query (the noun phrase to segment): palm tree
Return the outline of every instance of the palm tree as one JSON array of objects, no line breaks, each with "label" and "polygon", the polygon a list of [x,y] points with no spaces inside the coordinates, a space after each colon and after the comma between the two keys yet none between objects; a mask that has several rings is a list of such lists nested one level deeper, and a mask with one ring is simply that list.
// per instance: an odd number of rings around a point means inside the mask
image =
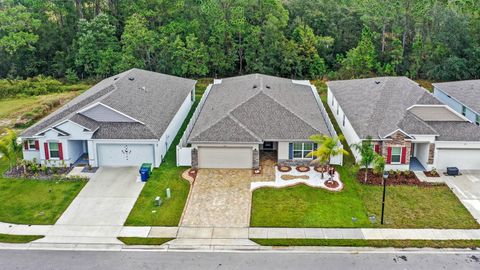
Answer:
[{"label": "palm tree", "polygon": [[365,182],[367,182],[368,174],[368,168],[373,161],[375,157],[375,153],[372,147],[372,137],[368,135],[367,139],[360,142],[356,144],[353,144],[352,147],[356,149],[360,154],[361,156],[361,160],[360,162],[365,169],[364,183]]},{"label": "palm tree", "polygon": [[[312,135],[309,139],[314,142],[319,146],[314,150],[307,154],[307,157],[314,157],[314,160],[310,163],[315,164],[319,164],[324,166],[330,163],[331,157],[334,156],[341,155],[339,154],[347,155],[349,154],[342,146],[338,141],[343,140],[343,134],[336,137],[330,137],[326,135],[316,134],[318,135]],[[322,171],[322,179],[323,177],[323,169]]]},{"label": "palm tree", "polygon": [[20,153],[21,149],[21,144],[20,146],[17,142],[17,137],[16,133],[12,130],[8,129],[5,136],[0,140],[0,153],[8,160],[9,164],[9,168],[12,169],[12,167],[16,165],[18,160],[21,155]]}]

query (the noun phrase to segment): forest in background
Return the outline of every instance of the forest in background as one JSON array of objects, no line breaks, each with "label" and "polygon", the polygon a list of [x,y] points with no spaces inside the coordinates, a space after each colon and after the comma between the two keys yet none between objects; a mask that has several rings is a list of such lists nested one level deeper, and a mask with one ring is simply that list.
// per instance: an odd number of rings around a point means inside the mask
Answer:
[{"label": "forest in background", "polygon": [[41,75],[63,78],[71,82],[87,78],[103,78],[134,67],[191,78],[207,77],[223,77],[256,72],[298,79],[316,79],[326,77],[330,79],[345,79],[378,76],[406,75],[414,79],[447,80],[480,79],[480,1],[476,0],[179,0],[0,0],[0,78],[19,79]]}]

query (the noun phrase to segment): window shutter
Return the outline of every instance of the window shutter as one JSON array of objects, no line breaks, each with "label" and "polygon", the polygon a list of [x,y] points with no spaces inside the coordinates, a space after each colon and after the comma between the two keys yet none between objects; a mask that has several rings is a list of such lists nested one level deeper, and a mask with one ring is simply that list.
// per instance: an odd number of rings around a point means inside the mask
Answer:
[{"label": "window shutter", "polygon": [[35,142],[35,148],[38,152],[39,148],[39,142],[37,139]]},{"label": "window shutter", "polygon": [[391,157],[392,151],[391,147],[388,147],[387,150],[387,158],[386,163],[389,164],[391,163]]},{"label": "window shutter", "polygon": [[407,150],[406,152],[406,147],[402,147],[401,159],[401,163],[404,164],[406,163],[406,154]]},{"label": "window shutter", "polygon": [[24,150],[28,150],[28,140],[25,140],[24,143]]},{"label": "window shutter", "polygon": [[46,141],[44,144],[45,158],[47,160],[49,160],[49,153],[48,144]]},{"label": "window shutter", "polygon": [[63,160],[63,152],[62,143],[58,143],[59,155],[59,159],[62,160]]},{"label": "window shutter", "polygon": [[379,154],[380,152],[380,145],[376,144],[374,147],[375,150],[374,151]]},{"label": "window shutter", "polygon": [[289,159],[293,159],[293,143],[289,143]]}]

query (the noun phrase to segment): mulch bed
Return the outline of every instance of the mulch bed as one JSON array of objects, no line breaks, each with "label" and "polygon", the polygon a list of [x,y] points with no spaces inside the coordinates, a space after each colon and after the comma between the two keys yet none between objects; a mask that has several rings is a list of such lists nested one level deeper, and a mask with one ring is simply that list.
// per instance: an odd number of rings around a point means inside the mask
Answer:
[{"label": "mulch bed", "polygon": [[18,167],[14,167],[10,170],[7,170],[4,174],[5,177],[16,178],[38,179],[43,180],[49,180],[53,178],[55,176],[68,174],[72,169],[74,167],[66,167],[48,168],[47,172],[43,171],[45,170],[40,169],[36,172],[35,173],[27,169],[26,174],[25,173],[23,166],[16,166]]},{"label": "mulch bed", "polygon": [[[432,183],[428,183],[420,181],[416,176],[415,173],[411,172],[411,171],[406,174],[402,171],[401,173],[397,173],[389,174],[387,181],[387,185],[399,185],[416,186],[427,187],[438,186],[438,184]],[[367,177],[367,182],[364,181],[365,169],[360,169],[357,174],[357,179],[360,183],[368,185],[383,185],[383,176],[380,174],[376,174],[370,169],[368,170]]]},{"label": "mulch bed", "polygon": [[306,172],[310,171],[310,167],[306,166],[299,165],[301,166],[297,166],[296,169],[298,172]]},{"label": "mulch bed", "polygon": [[338,188],[340,184],[338,184],[340,183],[334,180],[328,180],[324,183],[326,187],[333,189]]},{"label": "mulch bed", "polygon": [[428,177],[439,177],[441,176],[437,173],[439,172],[433,171],[424,171],[424,174]]},{"label": "mulch bed", "polygon": [[308,180],[310,177],[307,175],[297,175],[299,176],[294,175],[286,174],[288,175],[283,175],[282,174],[281,179],[286,181],[290,180],[299,179],[303,179]]},{"label": "mulch bed", "polygon": [[277,166],[277,167],[280,172],[288,172],[292,170],[292,167],[287,165],[281,165]]},{"label": "mulch bed", "polygon": [[196,178],[198,171],[197,169],[192,169],[194,168],[190,169],[188,172],[188,175],[194,179],[196,179]]}]

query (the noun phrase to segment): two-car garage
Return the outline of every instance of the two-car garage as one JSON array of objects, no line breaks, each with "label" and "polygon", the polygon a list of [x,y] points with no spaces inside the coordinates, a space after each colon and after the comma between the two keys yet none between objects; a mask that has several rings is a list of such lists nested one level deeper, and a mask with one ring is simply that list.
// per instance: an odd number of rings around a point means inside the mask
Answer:
[{"label": "two-car garage", "polygon": [[143,163],[150,163],[155,164],[155,149],[154,144],[135,144],[127,143],[123,144],[119,143],[113,144],[101,143],[96,144],[96,148],[98,160],[98,166],[111,166],[115,167],[126,166],[139,166]]},{"label": "two-car garage", "polygon": [[198,146],[198,168],[227,168],[248,169],[252,168],[253,162],[253,149],[251,146],[247,147],[227,147],[205,146]]},{"label": "two-car garage", "polygon": [[435,162],[437,170],[444,171],[448,167],[456,167],[462,170],[480,170],[480,148],[444,148],[438,147],[435,157]]}]

